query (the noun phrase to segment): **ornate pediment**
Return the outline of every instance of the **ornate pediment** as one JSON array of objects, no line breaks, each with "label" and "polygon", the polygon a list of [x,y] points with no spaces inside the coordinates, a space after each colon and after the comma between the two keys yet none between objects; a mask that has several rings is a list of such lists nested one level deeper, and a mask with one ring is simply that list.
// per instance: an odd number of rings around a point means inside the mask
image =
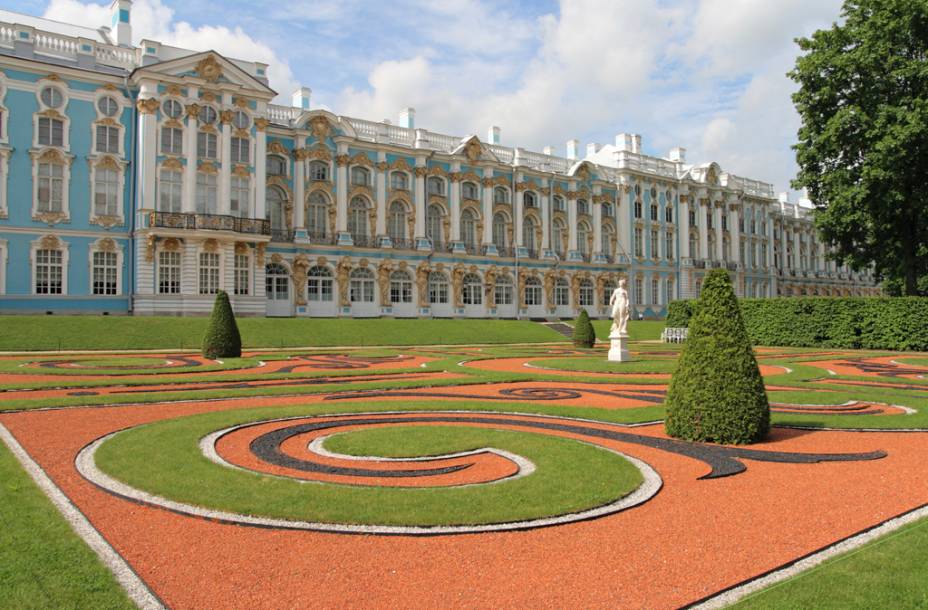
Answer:
[{"label": "ornate pediment", "polygon": [[499,158],[494,154],[474,135],[464,139],[459,146],[452,151],[452,154],[464,156],[469,163],[473,164],[482,161],[499,162]]},{"label": "ornate pediment", "polygon": [[[225,85],[233,85],[243,88],[247,95],[254,95],[268,99],[277,94],[256,77],[215,51],[207,51],[142,67],[135,71],[132,78],[137,80],[148,77],[178,79],[185,80],[189,79],[200,84],[205,83],[212,88],[221,89]],[[173,86],[180,86],[176,81]]]}]

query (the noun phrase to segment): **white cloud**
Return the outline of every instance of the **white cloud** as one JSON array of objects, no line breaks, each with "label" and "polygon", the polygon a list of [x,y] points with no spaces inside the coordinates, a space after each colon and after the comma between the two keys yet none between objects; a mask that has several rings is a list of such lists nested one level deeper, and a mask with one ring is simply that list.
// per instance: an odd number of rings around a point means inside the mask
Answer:
[{"label": "white cloud", "polygon": [[[285,101],[298,85],[287,62],[278,57],[269,46],[254,39],[238,27],[232,29],[222,26],[205,26],[195,27],[185,21],[174,21],[174,11],[159,0],[136,0],[132,6],[131,20],[134,44],[143,39],[152,39],[168,45],[199,51],[213,50],[230,58],[267,63],[270,86],[280,94]],[[108,6],[71,0],[52,0],[42,17],[95,28],[110,23],[110,12]]]}]

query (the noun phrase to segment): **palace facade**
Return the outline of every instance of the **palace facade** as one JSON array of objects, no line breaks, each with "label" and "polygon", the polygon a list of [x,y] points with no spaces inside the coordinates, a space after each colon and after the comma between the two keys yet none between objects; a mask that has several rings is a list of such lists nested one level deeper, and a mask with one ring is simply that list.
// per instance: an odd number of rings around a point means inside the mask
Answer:
[{"label": "palace facade", "polygon": [[582,307],[600,318],[619,276],[627,277],[635,315],[661,317],[669,300],[696,296],[706,269],[728,268],[740,296],[878,295],[872,274],[853,272],[828,260],[805,208],[776,196],[771,185],[727,172],[714,163],[688,164],[682,147],[661,158],[643,154],[640,135],[618,134],[613,145],[588,144],[582,155],[577,140],[568,141],[566,156],[501,145],[499,128],[491,127],[486,137],[445,135],[416,127],[414,109],[405,109],[396,123],[340,116],[311,107],[308,88],[295,92],[292,106],[274,105],[265,64],[186,50],[147,40],[131,46],[131,1],[114,1],[112,28],[84,29],[0,10],[0,313],[206,314],[218,289],[227,290],[240,316],[574,317]]}]

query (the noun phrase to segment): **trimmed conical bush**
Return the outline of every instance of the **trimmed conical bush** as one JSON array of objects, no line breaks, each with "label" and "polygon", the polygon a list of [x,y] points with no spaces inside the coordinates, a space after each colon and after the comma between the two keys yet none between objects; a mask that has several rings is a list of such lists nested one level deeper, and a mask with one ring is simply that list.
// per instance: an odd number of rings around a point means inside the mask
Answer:
[{"label": "trimmed conical bush", "polygon": [[203,340],[202,351],[203,356],[211,359],[237,357],[241,357],[241,339],[235,318],[227,293],[223,291],[219,291],[216,297],[208,326]]},{"label": "trimmed conical bush", "polygon": [[582,309],[575,323],[573,335],[573,342],[576,347],[592,348],[596,340],[595,331],[585,309]]},{"label": "trimmed conical bush", "polygon": [[667,393],[665,429],[668,435],[688,440],[732,444],[753,443],[761,440],[769,433],[770,411],[764,385],[728,274],[725,270],[718,269],[709,272],[705,277],[701,295],[689,324],[689,333]]}]

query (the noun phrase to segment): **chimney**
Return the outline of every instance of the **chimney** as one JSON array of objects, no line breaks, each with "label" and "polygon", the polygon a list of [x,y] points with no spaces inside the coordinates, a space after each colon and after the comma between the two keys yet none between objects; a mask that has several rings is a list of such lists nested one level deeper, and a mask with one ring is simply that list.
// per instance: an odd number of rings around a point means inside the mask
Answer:
[{"label": "chimney", "polygon": [[113,0],[111,7],[111,29],[115,34],[115,41],[117,45],[125,47],[132,47],[132,34],[130,20],[131,7],[132,3],[131,0]]},{"label": "chimney", "polygon": [[292,105],[305,111],[310,109],[311,89],[307,87],[301,87],[295,91],[292,96]]},{"label": "chimney", "polygon": [[633,147],[633,137],[631,134],[621,133],[616,135],[615,140],[615,146],[618,150],[623,151],[631,151]]},{"label": "chimney", "polygon": [[682,147],[676,147],[671,149],[669,155],[669,160],[677,163],[686,164],[686,149]]},{"label": "chimney", "polygon": [[399,119],[399,125],[404,128],[413,129],[415,128],[415,109],[411,107],[407,107],[400,112]]},{"label": "chimney", "polygon": [[543,154],[550,156],[554,154],[552,146],[545,146],[543,149]]},{"label": "chimney", "polygon": [[642,140],[641,135],[637,134],[633,134],[632,139],[632,152],[640,154],[642,153]]},{"label": "chimney", "polygon": [[597,143],[588,143],[586,146],[586,156],[591,157],[595,155],[601,149],[601,145]]},{"label": "chimney", "polygon": [[566,144],[567,151],[566,155],[568,159],[574,160],[578,158],[578,154],[580,143],[578,139],[572,139],[567,141],[567,146]]},{"label": "chimney", "polygon": [[498,145],[501,143],[501,131],[500,127],[496,126],[491,126],[488,131],[487,139],[488,143]]}]

